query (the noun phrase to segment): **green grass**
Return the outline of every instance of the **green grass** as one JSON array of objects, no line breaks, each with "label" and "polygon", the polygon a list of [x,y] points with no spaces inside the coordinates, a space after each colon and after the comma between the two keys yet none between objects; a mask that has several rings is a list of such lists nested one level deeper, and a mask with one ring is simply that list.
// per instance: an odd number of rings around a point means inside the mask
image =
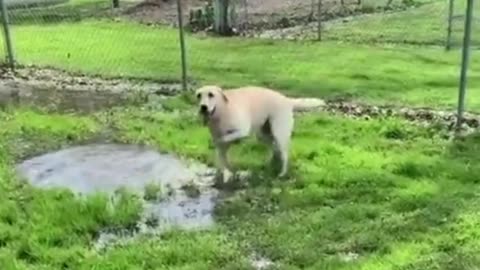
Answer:
[{"label": "green grass", "polygon": [[[445,52],[439,48],[353,45],[328,42],[322,43],[308,43],[256,40],[189,37],[187,39],[189,73],[191,77],[204,83],[214,83],[226,86],[254,84],[278,88],[294,95],[329,97],[345,97],[368,102],[398,105],[426,106],[453,109],[456,105],[458,82],[460,51]],[[18,26],[13,28],[16,52],[19,62],[26,64],[46,65],[71,70],[107,76],[118,76],[151,78],[163,80],[179,80],[180,62],[176,30],[149,27],[126,23],[84,21],[79,23],[38,26]],[[475,95],[480,85],[476,79],[479,75],[479,60],[473,52],[470,74],[468,108],[474,110],[480,109],[480,101]]]},{"label": "green grass", "polygon": [[[190,109],[175,114],[136,108],[118,108],[109,112],[86,116],[50,114],[24,109],[9,110],[1,113],[0,152],[0,263],[4,269],[135,269],[141,266],[145,269],[248,269],[249,254],[256,253],[274,260],[279,269],[419,269],[474,269],[480,261],[478,253],[479,220],[476,214],[479,203],[479,134],[459,141],[444,140],[444,132],[433,127],[417,127],[399,119],[355,120],[321,114],[298,116],[291,152],[291,174],[288,180],[274,179],[270,170],[264,167],[268,154],[267,149],[252,140],[234,147],[230,157],[237,168],[253,170],[255,177],[249,180],[249,187],[239,190],[216,210],[217,225],[209,231],[189,232],[172,231],[158,237],[141,238],[99,253],[91,249],[91,242],[101,228],[129,227],[138,217],[137,198],[127,194],[116,210],[107,207],[105,198],[99,195],[81,200],[62,190],[42,191],[16,181],[12,170],[14,161],[38,153],[87,140],[108,126],[109,130],[116,130],[111,139],[128,143],[144,143],[212,164],[214,153],[208,143],[208,133]],[[349,262],[343,261],[345,254],[356,254],[359,258]]]},{"label": "green grass", "polygon": [[[386,14],[375,14],[354,18],[350,21],[346,23],[336,23],[328,27],[324,34],[325,40],[339,40],[364,43],[400,43],[426,45],[432,45],[445,46],[447,31],[447,27],[448,1],[427,1],[417,8]],[[466,4],[465,0],[454,1],[454,14],[457,18],[453,20],[452,29],[452,45],[459,48],[463,42],[464,24],[464,17],[457,16],[465,16]],[[480,44],[480,24],[478,20],[480,17],[480,6],[474,5],[474,14],[472,42],[477,48]]]}]

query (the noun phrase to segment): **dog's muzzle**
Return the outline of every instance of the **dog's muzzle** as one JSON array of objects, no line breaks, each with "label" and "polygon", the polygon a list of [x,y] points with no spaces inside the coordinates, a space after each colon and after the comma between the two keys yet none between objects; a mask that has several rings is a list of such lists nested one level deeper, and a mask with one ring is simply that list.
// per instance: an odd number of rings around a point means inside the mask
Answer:
[{"label": "dog's muzzle", "polygon": [[200,108],[200,113],[206,115],[208,112],[208,106],[204,105],[201,105]]},{"label": "dog's muzzle", "polygon": [[209,117],[213,115],[215,113],[216,109],[215,107],[212,111],[209,112],[208,110],[208,106],[206,105],[201,105],[199,110],[200,114],[204,116],[205,117]]}]

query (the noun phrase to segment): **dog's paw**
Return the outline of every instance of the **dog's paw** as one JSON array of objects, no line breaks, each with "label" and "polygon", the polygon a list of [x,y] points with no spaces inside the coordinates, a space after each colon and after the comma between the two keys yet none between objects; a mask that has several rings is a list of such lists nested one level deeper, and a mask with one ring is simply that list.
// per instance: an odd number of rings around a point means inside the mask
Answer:
[{"label": "dog's paw", "polygon": [[234,175],[230,170],[225,169],[224,171],[223,169],[223,173],[222,178],[224,184],[225,184],[231,181]]}]

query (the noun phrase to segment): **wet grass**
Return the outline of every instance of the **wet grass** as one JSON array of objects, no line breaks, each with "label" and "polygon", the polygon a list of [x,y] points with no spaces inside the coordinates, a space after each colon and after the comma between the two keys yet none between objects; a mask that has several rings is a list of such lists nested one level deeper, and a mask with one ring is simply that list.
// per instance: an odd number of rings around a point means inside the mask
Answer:
[{"label": "wet grass", "polygon": [[[40,152],[87,140],[108,126],[109,130],[115,130],[110,139],[130,143],[144,143],[213,164],[214,152],[209,142],[207,130],[201,126],[193,111],[185,110],[175,113],[130,107],[113,109],[109,112],[86,116],[47,113],[23,108],[0,113],[0,122],[4,128],[0,132],[0,206],[0,264],[7,269],[132,269],[140,266],[144,269],[249,269],[248,259],[253,253],[272,259],[280,269],[474,269],[480,263],[478,239],[480,220],[475,215],[479,204],[479,134],[457,141],[447,141],[437,128],[414,126],[400,119],[355,120],[321,114],[299,115],[293,140],[291,174],[288,180],[275,179],[270,169],[263,167],[269,154],[266,148],[252,140],[234,147],[231,156],[234,164],[241,169],[254,169],[247,188],[239,188],[229,200],[221,204],[216,211],[218,223],[212,230],[200,232],[171,231],[157,237],[140,238],[99,253],[91,249],[91,244],[99,230],[105,227],[128,227],[138,218],[139,208],[137,198],[127,193],[115,208],[108,207],[108,200],[100,195],[79,199],[63,190],[41,191],[15,180],[12,169],[15,160]],[[176,102],[185,103],[180,97]]]}]

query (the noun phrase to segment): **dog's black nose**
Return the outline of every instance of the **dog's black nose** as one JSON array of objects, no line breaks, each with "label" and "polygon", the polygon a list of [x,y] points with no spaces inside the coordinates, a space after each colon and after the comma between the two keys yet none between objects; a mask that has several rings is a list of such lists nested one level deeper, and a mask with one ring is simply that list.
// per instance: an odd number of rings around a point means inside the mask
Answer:
[{"label": "dog's black nose", "polygon": [[207,112],[208,108],[206,105],[201,105],[200,108],[201,112]]}]

